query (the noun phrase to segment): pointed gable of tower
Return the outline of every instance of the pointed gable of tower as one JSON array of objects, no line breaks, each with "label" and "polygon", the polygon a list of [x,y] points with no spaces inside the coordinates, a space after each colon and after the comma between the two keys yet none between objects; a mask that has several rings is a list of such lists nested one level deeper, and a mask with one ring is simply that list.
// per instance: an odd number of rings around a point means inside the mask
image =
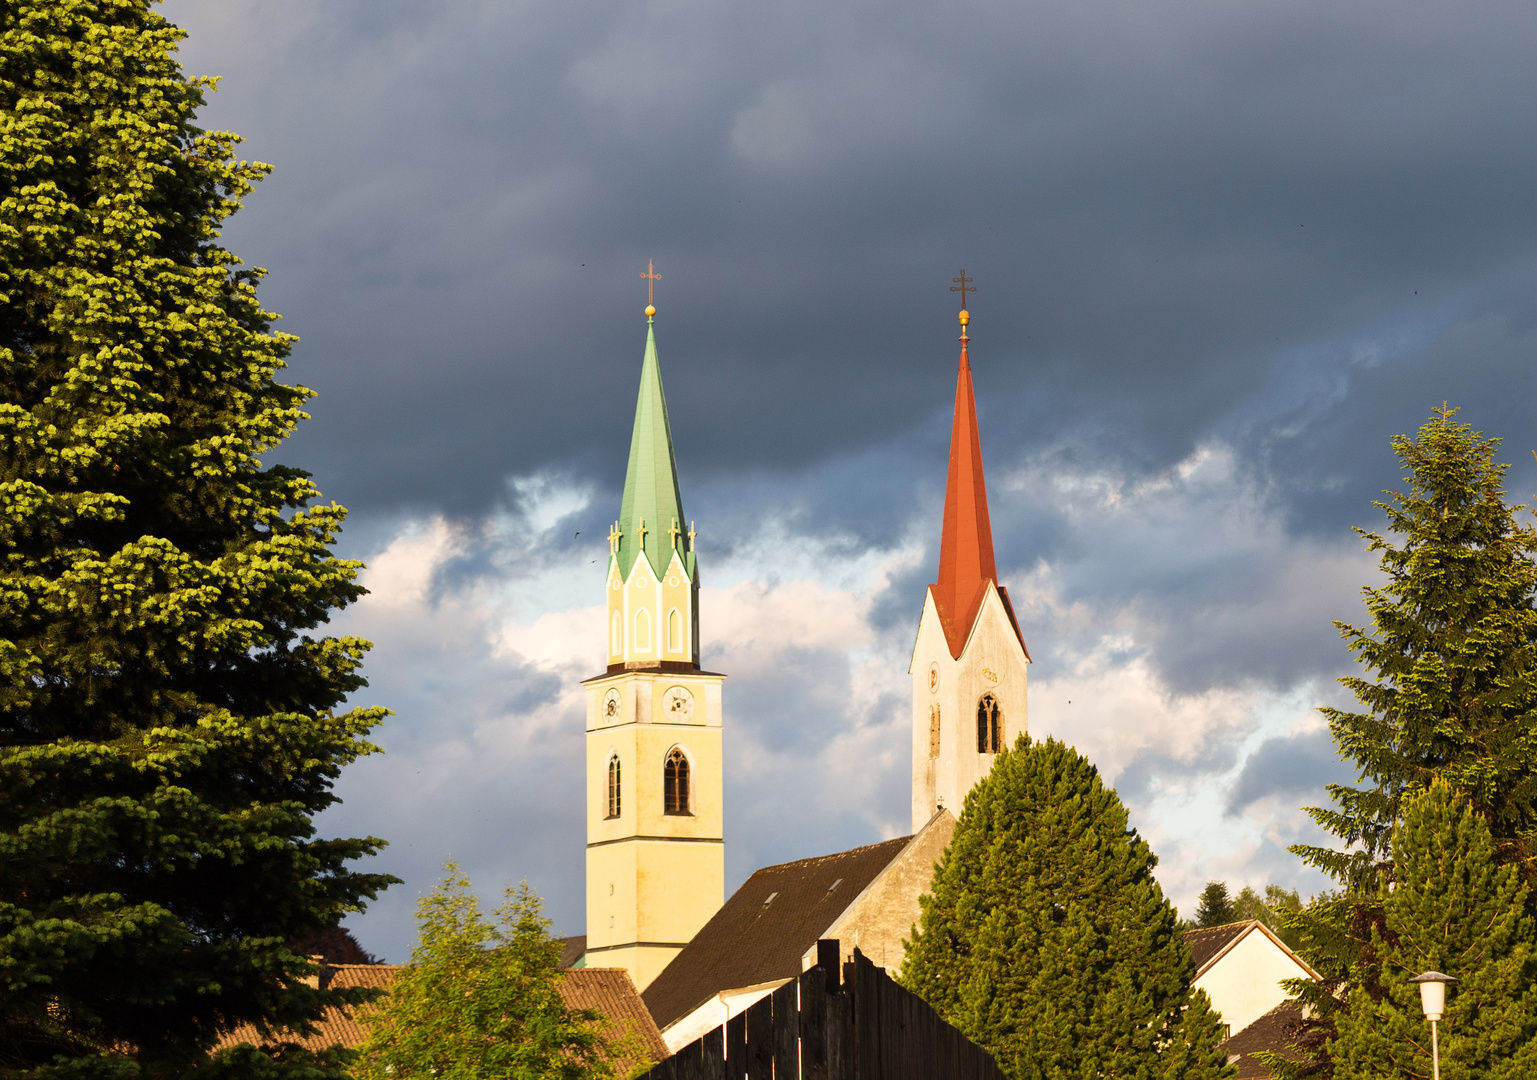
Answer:
[{"label": "pointed gable of tower", "polygon": [[655,339],[654,322],[648,318],[648,329],[619,525],[622,534],[615,552],[621,577],[627,579],[638,556],[644,551],[655,574],[665,573],[674,550],[678,550],[691,577],[694,572],[692,546],[683,539],[686,531],[666,403],[662,385]]},{"label": "pointed gable of tower", "polygon": [[[952,430],[938,580],[930,587],[952,657],[959,659],[985,598],[988,583],[998,584],[968,348],[967,315],[963,310],[961,344]],[[1006,588],[997,588],[1022,647],[1024,643]]]}]

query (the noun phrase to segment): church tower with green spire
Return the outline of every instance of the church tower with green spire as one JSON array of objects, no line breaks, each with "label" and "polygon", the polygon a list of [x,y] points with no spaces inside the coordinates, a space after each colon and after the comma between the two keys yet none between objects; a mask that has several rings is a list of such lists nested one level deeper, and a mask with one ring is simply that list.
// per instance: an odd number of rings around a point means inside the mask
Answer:
[{"label": "church tower with green spire", "polygon": [[607,672],[584,683],[587,694],[587,966],[625,967],[642,991],[724,903],[724,882],[721,675],[701,670],[695,531],[684,515],[655,339],[655,306],[647,304],[648,329],[620,517],[610,530],[607,575]]}]

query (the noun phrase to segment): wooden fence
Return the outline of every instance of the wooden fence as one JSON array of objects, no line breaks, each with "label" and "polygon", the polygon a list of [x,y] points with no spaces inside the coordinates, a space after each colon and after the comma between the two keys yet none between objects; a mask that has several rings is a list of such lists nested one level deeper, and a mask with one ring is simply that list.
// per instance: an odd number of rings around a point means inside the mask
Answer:
[{"label": "wooden fence", "polygon": [[838,941],[818,941],[818,964],[648,1071],[644,1080],[1005,1080],[990,1054],[940,1018],[927,1003],[899,986],[858,951],[840,973]]}]

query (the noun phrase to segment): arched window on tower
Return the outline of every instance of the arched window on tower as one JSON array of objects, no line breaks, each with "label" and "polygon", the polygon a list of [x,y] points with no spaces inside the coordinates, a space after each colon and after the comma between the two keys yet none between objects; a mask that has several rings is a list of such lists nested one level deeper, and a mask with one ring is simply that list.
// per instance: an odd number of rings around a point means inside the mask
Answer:
[{"label": "arched window on tower", "polygon": [[611,655],[622,655],[624,651],[623,624],[620,612],[616,611],[612,613],[611,624]]},{"label": "arched window on tower", "polygon": [[665,814],[670,815],[690,815],[690,768],[687,758],[680,749],[674,748],[667,756],[664,768]]},{"label": "arched window on tower", "polygon": [[1001,709],[997,699],[989,692],[980,699],[977,710],[977,734],[978,752],[985,754],[996,754],[1002,749],[1003,739],[1003,729]]},{"label": "arched window on tower", "polygon": [[608,763],[607,774],[607,809],[606,818],[611,819],[620,817],[622,808],[621,797],[621,766],[617,754],[611,753]]},{"label": "arched window on tower", "polygon": [[667,647],[669,651],[678,652],[683,650],[682,637],[682,625],[681,614],[677,608],[673,608],[668,615],[668,642]]}]

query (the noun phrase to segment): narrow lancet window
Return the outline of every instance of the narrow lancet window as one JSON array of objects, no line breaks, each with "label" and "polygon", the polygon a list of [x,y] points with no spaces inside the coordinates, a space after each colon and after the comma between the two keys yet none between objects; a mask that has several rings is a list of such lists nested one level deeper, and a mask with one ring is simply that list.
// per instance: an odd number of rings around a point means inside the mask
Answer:
[{"label": "narrow lancet window", "polygon": [[929,759],[936,759],[940,756],[941,734],[941,707],[937,704],[932,704],[930,714],[929,743]]},{"label": "narrow lancet window", "polygon": [[978,703],[977,716],[977,732],[978,752],[985,754],[997,754],[1002,748],[1003,739],[1002,716],[998,700],[989,692],[984,695]]},{"label": "narrow lancet window", "polygon": [[606,818],[611,819],[620,817],[622,808],[621,797],[621,766],[617,754],[611,754],[608,762],[607,779],[607,809]]},{"label": "narrow lancet window", "polygon": [[688,760],[680,749],[674,748],[667,757],[664,768],[665,811],[667,815],[690,815],[690,770]]},{"label": "narrow lancet window", "polygon": [[681,614],[677,608],[673,608],[670,612],[668,618],[668,650],[675,652],[682,651],[682,623]]}]

